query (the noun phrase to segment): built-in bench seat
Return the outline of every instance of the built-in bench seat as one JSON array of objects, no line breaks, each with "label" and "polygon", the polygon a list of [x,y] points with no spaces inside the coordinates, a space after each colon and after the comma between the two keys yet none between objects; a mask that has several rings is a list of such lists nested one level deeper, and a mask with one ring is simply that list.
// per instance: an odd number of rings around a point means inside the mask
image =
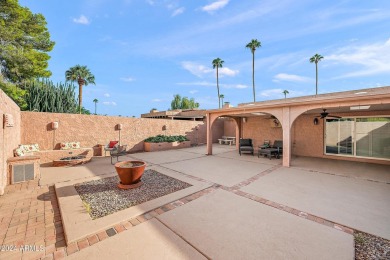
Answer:
[{"label": "built-in bench seat", "polygon": [[16,157],[14,158],[19,158],[19,160],[23,160],[24,157],[31,156],[38,156],[40,160],[40,165],[46,165],[51,164],[54,160],[58,160],[64,157],[76,156],[81,155],[85,156],[89,161],[93,155],[93,148],[84,148],[80,147],[80,142],[69,142],[60,144],[61,150],[40,150],[38,144],[19,145],[19,146],[14,153]]}]

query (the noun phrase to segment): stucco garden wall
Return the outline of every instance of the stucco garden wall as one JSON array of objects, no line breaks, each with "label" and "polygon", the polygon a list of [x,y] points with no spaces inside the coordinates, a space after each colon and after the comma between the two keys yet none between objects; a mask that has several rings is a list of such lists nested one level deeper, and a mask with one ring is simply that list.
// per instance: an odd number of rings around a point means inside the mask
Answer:
[{"label": "stucco garden wall", "polygon": [[[119,140],[120,133],[121,144],[127,144],[130,152],[143,151],[143,140],[148,137],[160,134],[171,135],[184,135],[188,137],[192,144],[199,144],[206,143],[206,125],[202,122],[196,121],[158,119],[134,118],[92,115],[30,112],[24,111],[21,114],[21,144],[38,143],[41,150],[59,149],[59,143],[77,141],[81,142],[81,147],[93,147],[99,144],[107,145],[110,140]],[[216,124],[214,135],[214,141],[223,136],[223,120],[219,120]],[[58,129],[53,130],[51,126],[51,122],[59,122]],[[122,123],[122,129],[120,132],[116,126]],[[163,126],[166,126],[166,130],[163,130]]]},{"label": "stucco garden wall", "polygon": [[[0,114],[1,118],[0,137],[0,195],[3,195],[5,186],[7,185],[7,159],[13,156],[13,150],[17,147],[20,142],[21,134],[20,128],[21,122],[20,110],[13,100],[11,99],[0,89]],[[4,114],[11,114],[13,118],[14,122],[14,127],[4,127]]]}]

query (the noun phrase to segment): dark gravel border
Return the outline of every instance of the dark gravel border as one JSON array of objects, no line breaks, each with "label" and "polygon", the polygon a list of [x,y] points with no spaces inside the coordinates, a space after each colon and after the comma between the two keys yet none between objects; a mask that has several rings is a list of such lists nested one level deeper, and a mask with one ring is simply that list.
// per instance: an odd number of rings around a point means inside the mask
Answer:
[{"label": "dark gravel border", "polygon": [[370,259],[385,260],[390,260],[390,240],[389,240],[372,235],[366,233],[355,231],[354,235],[355,245],[355,260],[366,260]]},{"label": "dark gravel border", "polygon": [[189,184],[165,175],[153,170],[145,170],[142,179],[143,185],[138,188],[126,190],[122,190],[117,187],[119,180],[118,176],[111,177],[79,184],[75,184],[75,189],[79,194],[92,219],[103,217],[116,212],[157,198],[192,186]]}]

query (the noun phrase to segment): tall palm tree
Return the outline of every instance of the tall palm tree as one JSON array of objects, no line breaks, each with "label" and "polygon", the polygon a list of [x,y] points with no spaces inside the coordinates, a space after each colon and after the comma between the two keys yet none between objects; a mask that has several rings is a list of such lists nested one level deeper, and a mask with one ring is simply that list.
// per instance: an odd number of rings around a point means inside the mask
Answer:
[{"label": "tall palm tree", "polygon": [[310,63],[315,63],[316,67],[316,97],[318,93],[318,63],[321,59],[325,58],[324,57],[318,54],[315,54],[314,56],[310,58]]},{"label": "tall palm tree", "polygon": [[247,49],[248,47],[251,51],[252,55],[252,73],[253,91],[253,96],[254,102],[256,102],[255,93],[255,85],[254,72],[255,54],[255,50],[260,47],[261,47],[261,42],[256,39],[252,39],[246,46]]},{"label": "tall palm tree", "polygon": [[95,116],[97,113],[97,107],[98,99],[95,98],[93,101],[95,104]]},{"label": "tall palm tree", "polygon": [[72,67],[68,70],[65,72],[66,81],[77,82],[79,86],[79,112],[81,115],[82,107],[82,89],[83,85],[87,86],[89,84],[95,84],[95,78],[94,76],[87,67],[88,66],[83,66],[77,65],[73,67]]},{"label": "tall palm tree", "polygon": [[290,93],[289,92],[288,90],[284,90],[282,93],[284,94],[286,100],[286,95]]},{"label": "tall palm tree", "polygon": [[222,107],[223,105],[224,101],[223,103],[224,97],[224,96],[225,95],[221,94],[220,93],[219,98],[220,96]]},{"label": "tall palm tree", "polygon": [[224,61],[219,58],[217,58],[212,61],[213,69],[216,68],[217,87],[218,97],[219,104],[219,108],[221,108],[220,100],[219,87],[219,75],[218,68],[222,68]]}]

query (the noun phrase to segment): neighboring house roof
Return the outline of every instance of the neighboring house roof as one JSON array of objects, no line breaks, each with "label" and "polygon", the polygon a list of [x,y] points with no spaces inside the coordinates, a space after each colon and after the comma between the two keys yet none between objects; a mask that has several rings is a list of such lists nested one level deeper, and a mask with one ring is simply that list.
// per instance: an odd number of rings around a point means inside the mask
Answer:
[{"label": "neighboring house roof", "polygon": [[204,117],[206,113],[206,110],[202,109],[188,109],[186,110],[178,110],[158,111],[152,112],[152,111],[149,113],[141,114],[141,118],[166,118],[182,120],[203,120]]}]

